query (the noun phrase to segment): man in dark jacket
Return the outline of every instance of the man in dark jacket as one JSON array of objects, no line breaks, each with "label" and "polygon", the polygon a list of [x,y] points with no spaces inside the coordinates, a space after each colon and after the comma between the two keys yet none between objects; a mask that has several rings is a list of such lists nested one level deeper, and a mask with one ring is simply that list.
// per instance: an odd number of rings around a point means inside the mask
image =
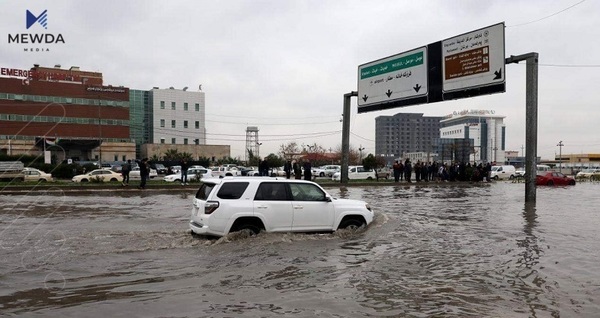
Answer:
[{"label": "man in dark jacket", "polygon": [[145,158],[138,162],[140,171],[140,176],[141,180],[140,184],[138,188],[141,189],[145,189],[146,187],[147,178],[149,177],[148,160],[149,159]]},{"label": "man in dark jacket", "polygon": [[304,179],[310,181],[312,178],[312,169],[311,164],[309,160],[305,161],[303,166],[304,170]]},{"label": "man in dark jacket", "polygon": [[181,166],[181,184],[183,185],[187,185],[188,183],[187,174],[189,167],[189,165],[186,159],[183,159],[180,164]]},{"label": "man in dark jacket", "polygon": [[291,175],[292,168],[292,164],[290,160],[287,160],[285,164],[284,165],[284,170],[286,175],[286,179],[290,179]]}]

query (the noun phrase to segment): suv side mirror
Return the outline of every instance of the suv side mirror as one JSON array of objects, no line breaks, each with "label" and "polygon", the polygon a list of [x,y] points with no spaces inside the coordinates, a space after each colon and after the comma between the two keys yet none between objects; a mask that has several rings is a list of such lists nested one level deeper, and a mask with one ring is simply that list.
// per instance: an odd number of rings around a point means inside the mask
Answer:
[{"label": "suv side mirror", "polygon": [[332,202],[333,201],[331,197],[330,196],[326,196],[326,201],[328,202]]}]

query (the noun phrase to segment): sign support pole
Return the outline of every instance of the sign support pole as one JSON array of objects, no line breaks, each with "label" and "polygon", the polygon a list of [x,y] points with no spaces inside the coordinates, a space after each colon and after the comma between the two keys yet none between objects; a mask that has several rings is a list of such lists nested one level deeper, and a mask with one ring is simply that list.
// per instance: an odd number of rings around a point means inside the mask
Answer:
[{"label": "sign support pole", "polygon": [[525,203],[536,203],[536,197],[537,153],[538,99],[538,60],[539,54],[534,52],[516,56],[511,56],[505,59],[505,64],[516,63],[520,61],[526,61],[526,151],[525,157],[526,161],[526,167],[525,172],[526,176],[525,199]]},{"label": "sign support pole", "polygon": [[344,94],[343,113],[342,141],[342,152],[340,178],[340,182],[344,184],[348,184],[348,175],[350,143],[350,110],[351,112],[350,101],[352,96],[358,96],[358,93],[356,91],[352,91],[352,92]]}]

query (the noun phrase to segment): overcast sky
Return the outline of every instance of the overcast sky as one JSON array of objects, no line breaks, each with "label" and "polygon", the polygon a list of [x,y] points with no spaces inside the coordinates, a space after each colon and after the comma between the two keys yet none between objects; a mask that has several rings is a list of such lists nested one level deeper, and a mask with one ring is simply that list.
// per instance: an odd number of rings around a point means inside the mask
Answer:
[{"label": "overcast sky", "polygon": [[[550,160],[559,151],[558,142],[563,141],[562,153],[600,153],[600,102],[600,1],[587,0],[469,1],[341,1],[238,0],[234,1],[128,1],[114,0],[92,1],[38,1],[4,0],[0,2],[0,67],[29,69],[34,63],[50,67],[60,63],[65,68],[78,65],[81,69],[103,72],[105,85],[121,85],[136,89],[166,88],[171,87],[197,90],[200,83],[206,95],[207,143],[212,144],[231,144],[232,156],[243,158],[246,126],[258,126],[261,156],[277,152],[281,144],[293,141],[336,149],[341,145],[341,117],[343,105],[343,94],[357,90],[357,69],[360,65],[501,22],[506,23],[505,46],[506,56],[537,52],[540,56],[539,81],[538,155]],[[351,146],[365,148],[364,153],[375,153],[375,117],[401,112],[423,113],[427,116],[442,116],[465,109],[494,110],[496,114],[506,116],[507,150],[521,151],[525,143],[525,63],[506,65],[506,93],[357,114],[357,100],[352,100]],[[62,34],[65,45],[39,45],[50,48],[49,52],[25,53],[20,46],[8,43],[7,34],[25,33],[25,9],[37,14],[48,9],[48,30],[39,32]]]}]

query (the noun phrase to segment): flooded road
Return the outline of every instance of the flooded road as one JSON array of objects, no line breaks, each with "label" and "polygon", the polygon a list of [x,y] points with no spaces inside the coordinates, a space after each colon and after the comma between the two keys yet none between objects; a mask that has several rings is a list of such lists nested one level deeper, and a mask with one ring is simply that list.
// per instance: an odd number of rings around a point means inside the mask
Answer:
[{"label": "flooded road", "polygon": [[366,231],[325,234],[261,234],[253,238],[235,234],[219,239],[194,238],[189,234],[188,223],[193,193],[157,191],[103,191],[89,195],[62,193],[27,195],[0,195],[0,315],[31,317],[278,317],[282,315],[305,317],[597,317],[600,313],[600,207],[599,184],[583,183],[573,187],[537,188],[537,206],[524,208],[524,184],[500,183],[474,185],[355,187],[326,189],[335,197],[359,199],[369,202],[376,211],[376,218]]}]

